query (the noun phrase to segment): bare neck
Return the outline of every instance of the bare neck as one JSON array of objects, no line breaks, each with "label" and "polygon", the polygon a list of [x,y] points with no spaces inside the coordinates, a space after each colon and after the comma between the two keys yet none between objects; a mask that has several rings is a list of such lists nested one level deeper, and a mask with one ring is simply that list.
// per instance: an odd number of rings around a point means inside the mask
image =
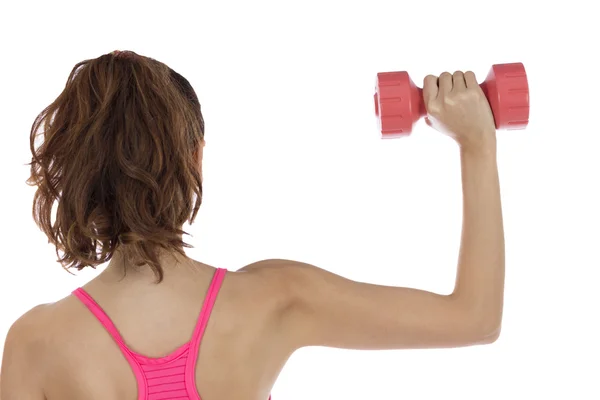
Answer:
[{"label": "bare neck", "polygon": [[[182,281],[193,281],[204,280],[209,277],[214,273],[214,268],[206,264],[199,262],[176,252],[163,254],[159,257],[159,261],[164,273],[162,284],[176,284]],[[151,284],[157,282],[157,277],[155,273],[148,265],[140,266],[136,266],[126,259],[122,253],[117,251],[107,267],[96,279],[104,284],[145,285]]]}]

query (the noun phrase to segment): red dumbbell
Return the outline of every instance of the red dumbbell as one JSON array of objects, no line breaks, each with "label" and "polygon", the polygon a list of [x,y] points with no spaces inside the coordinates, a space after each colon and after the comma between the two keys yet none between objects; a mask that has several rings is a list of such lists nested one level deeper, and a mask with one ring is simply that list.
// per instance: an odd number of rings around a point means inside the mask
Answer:
[{"label": "red dumbbell", "polygon": [[[422,89],[415,86],[406,71],[377,73],[375,100],[375,112],[378,117],[379,127],[383,138],[391,138],[408,136],[411,132],[413,124],[426,113]],[[526,128],[529,118],[529,90],[526,72],[522,63],[494,64],[485,81],[480,85],[490,104],[495,120],[496,129],[518,130]]]}]

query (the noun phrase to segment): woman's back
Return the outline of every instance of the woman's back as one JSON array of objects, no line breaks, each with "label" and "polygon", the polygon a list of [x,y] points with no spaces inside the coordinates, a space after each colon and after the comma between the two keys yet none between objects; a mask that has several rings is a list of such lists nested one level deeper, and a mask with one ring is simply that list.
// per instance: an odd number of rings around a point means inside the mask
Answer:
[{"label": "woman's back", "polygon": [[[290,353],[273,328],[273,320],[277,307],[275,290],[264,279],[265,275],[251,270],[225,273],[201,342],[195,371],[196,389],[203,399],[267,399],[271,387]],[[165,280],[159,285],[153,284],[151,274],[146,275],[147,279],[140,279],[141,272],[131,272],[124,278],[110,268],[83,288],[104,311],[112,321],[130,350],[147,357],[158,358],[169,355],[191,340],[217,269],[192,261],[184,265],[165,267]],[[44,327],[39,339],[40,359],[46,372],[44,388],[48,399],[99,399],[106,400],[138,399],[138,384],[133,370],[115,341],[80,299],[72,295],[56,303],[35,309],[37,323]],[[170,383],[153,386],[157,374],[149,372],[148,399],[165,399],[181,395],[181,385]],[[176,375],[182,368],[173,367],[173,373],[162,376]]]},{"label": "woman's back", "polygon": [[[14,323],[7,336],[2,364],[2,400],[156,400],[198,398],[198,391],[203,400],[267,400],[272,386],[290,354],[303,347],[320,346],[352,349],[397,349],[468,346],[494,342],[500,333],[504,291],[504,242],[493,114],[473,73],[458,72],[426,77],[423,92],[431,125],[449,133],[460,146],[463,193],[463,229],[455,290],[448,295],[410,288],[376,285],[353,281],[308,264],[285,260],[265,260],[227,274],[184,256],[183,223],[193,223],[202,202],[202,161],[204,144],[204,122],[196,93],[185,78],[158,61],[129,52],[113,53],[77,64],[62,94],[38,116],[31,130],[32,174],[28,182],[38,188],[34,197],[33,218],[57,249],[62,266],[79,270],[111,261],[106,270],[81,290],[54,304],[37,307]],[[165,361],[151,358],[173,357],[172,376]],[[39,132],[43,127],[44,142],[35,149]],[[209,316],[206,327],[197,325],[200,316]]]}]

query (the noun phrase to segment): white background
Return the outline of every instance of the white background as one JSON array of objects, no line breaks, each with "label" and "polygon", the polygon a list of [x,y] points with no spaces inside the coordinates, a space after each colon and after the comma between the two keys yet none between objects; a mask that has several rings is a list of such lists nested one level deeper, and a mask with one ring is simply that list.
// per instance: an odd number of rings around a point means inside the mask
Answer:
[{"label": "white background", "polygon": [[353,279],[380,284],[411,286],[447,294],[453,288],[461,222],[461,198],[458,150],[452,141],[419,123],[409,139],[381,141],[373,112],[373,89],[376,72],[407,70],[419,86],[427,73],[472,69],[482,81],[493,63],[524,62],[528,73],[531,93],[531,121],[527,131],[498,132],[498,152],[505,221],[507,281],[503,331],[499,341],[490,346],[448,350],[365,352],[312,348],[294,354],[273,390],[274,399],[487,399],[600,398],[599,373],[600,258],[599,127],[598,27],[594,1],[579,0],[566,2],[510,1],[308,1],[68,2],[56,0],[4,2],[0,10],[0,153],[1,208],[0,341],[14,320],[35,304],[58,300],[99,273],[91,270],[72,276],[62,270],[53,250],[30,218],[34,189],[24,185],[29,173],[29,131],[36,115],[59,95],[74,64],[120,48],[161,60],[189,79],[199,95],[206,121],[205,198],[196,224],[187,229],[196,248],[187,252],[195,259],[234,270],[262,258],[289,258],[308,262]]}]

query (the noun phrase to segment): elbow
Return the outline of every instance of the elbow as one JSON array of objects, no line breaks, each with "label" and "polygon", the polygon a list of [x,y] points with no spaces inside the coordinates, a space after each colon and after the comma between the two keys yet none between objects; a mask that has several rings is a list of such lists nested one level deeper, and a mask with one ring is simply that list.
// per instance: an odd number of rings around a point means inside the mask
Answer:
[{"label": "elbow", "polygon": [[468,331],[470,345],[482,345],[495,343],[499,338],[501,331],[501,325],[502,319],[501,314],[493,316],[489,314],[482,316],[480,312],[476,317],[472,312],[464,325],[469,327]]},{"label": "elbow", "polygon": [[497,320],[492,323],[483,323],[479,324],[476,335],[477,344],[490,344],[495,343],[498,339],[500,335],[501,331],[501,322]]},{"label": "elbow", "polygon": [[484,310],[480,309],[476,310],[471,309],[470,311],[466,312],[467,325],[471,327],[471,334],[475,344],[491,344],[496,342],[499,338],[501,331],[503,315],[502,308],[494,310],[489,308]]},{"label": "elbow", "polygon": [[480,336],[481,338],[478,343],[482,345],[490,344],[494,343],[498,340],[501,331],[499,327],[498,329],[497,329],[493,331],[488,331]]}]

